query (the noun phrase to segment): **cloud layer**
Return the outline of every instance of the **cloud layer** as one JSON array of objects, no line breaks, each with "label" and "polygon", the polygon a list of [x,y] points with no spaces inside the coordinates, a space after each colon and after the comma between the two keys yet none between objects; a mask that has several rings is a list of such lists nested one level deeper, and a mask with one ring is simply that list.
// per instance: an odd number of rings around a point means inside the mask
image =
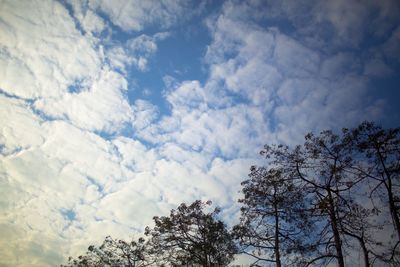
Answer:
[{"label": "cloud layer", "polygon": [[[206,2],[168,1],[71,1],[62,2],[44,1],[5,1],[0,4],[0,184],[0,236],[0,266],[56,266],[64,262],[67,256],[80,254],[91,242],[99,242],[107,235],[124,238],[140,233],[151,221],[152,216],[165,214],[182,202],[210,199],[223,208],[223,215],[230,224],[234,224],[241,181],[246,178],[250,165],[262,163],[257,155],[263,144],[280,142],[291,144],[301,142],[305,132],[353,125],[365,119],[394,124],[399,122],[385,121],[387,99],[374,97],[371,81],[395,77],[399,70],[399,4],[395,1],[336,1],[332,2],[318,1],[264,1],[227,1],[219,6]],[[157,72],[156,60],[163,41],[180,33],[179,29],[198,19],[203,20],[211,41],[203,46],[202,60],[207,79],[188,80]],[[144,79],[144,73],[152,73],[165,83],[157,91],[169,110],[163,113],[155,97],[129,99],[134,80]]]}]

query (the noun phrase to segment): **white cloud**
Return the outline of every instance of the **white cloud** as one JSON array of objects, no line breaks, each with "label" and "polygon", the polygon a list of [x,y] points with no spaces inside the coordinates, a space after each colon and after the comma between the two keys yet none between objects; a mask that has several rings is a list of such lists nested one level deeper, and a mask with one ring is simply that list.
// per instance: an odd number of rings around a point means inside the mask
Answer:
[{"label": "white cloud", "polygon": [[[115,232],[115,223],[98,213],[99,203],[104,195],[117,190],[116,183],[127,178],[127,170],[121,168],[119,163],[120,159],[113,145],[92,133],[83,131],[64,122],[44,122],[39,129],[40,134],[46,137],[44,142],[36,143],[32,141],[29,149],[7,156],[2,156],[0,171],[4,190],[4,199],[1,205],[3,212],[0,219],[2,223],[14,225],[12,235],[20,237],[8,240],[9,245],[0,247],[1,255],[8,247],[12,247],[19,243],[25,244],[13,251],[10,257],[18,260],[12,264],[18,266],[48,266],[57,264],[71,252],[69,245],[63,244],[61,250],[55,251],[51,244],[69,242],[73,240],[80,240],[82,246],[76,245],[75,249],[84,249],[88,244],[82,240],[100,241],[99,230],[97,226],[96,217],[104,221],[102,225],[104,229],[114,229],[110,232]],[[76,214],[75,220],[71,221],[61,214],[63,210],[70,210]],[[117,227],[122,231],[129,228],[125,223]],[[6,135],[5,145],[9,143]],[[48,258],[51,253],[55,259]],[[106,208],[100,207],[106,212]],[[36,251],[32,254],[30,250]]]},{"label": "white cloud", "polygon": [[103,18],[102,18],[92,9],[91,4],[91,0],[88,4],[87,1],[73,0],[66,1],[72,6],[73,12],[73,16],[79,21],[80,25],[84,30],[85,32],[89,33],[98,34],[104,31],[107,27],[107,25]]},{"label": "white cloud", "polygon": [[[228,90],[235,93],[232,97],[242,96],[248,99],[255,105],[260,105],[268,119],[261,119],[267,125],[271,120],[276,126],[273,135],[279,136],[280,141],[291,143],[307,131],[318,130],[336,125],[347,125],[358,122],[359,120],[376,118],[383,112],[381,102],[367,99],[366,95],[368,91],[368,77],[364,77],[362,57],[353,52],[339,52],[332,55],[328,53],[323,53],[309,46],[308,41],[297,37],[293,38],[275,28],[262,29],[249,20],[244,19],[246,12],[240,14],[244,4],[236,6],[228,2],[223,5],[222,15],[213,20],[208,21],[209,27],[213,27],[213,42],[208,48],[207,53],[208,61],[211,65],[211,78],[204,87],[218,87],[222,90]],[[293,17],[300,12],[295,3],[283,2],[277,5],[257,6],[261,10],[266,7],[277,7],[276,13],[272,12],[272,16],[281,17],[283,12]],[[332,21],[342,6],[340,3],[328,10],[332,16]],[[336,25],[346,36],[350,22],[344,20],[342,25]],[[356,20],[365,20],[361,15]],[[311,23],[310,28],[319,25]],[[371,108],[361,109],[363,105]],[[317,12],[310,8],[308,12]],[[224,39],[230,44],[226,46]],[[249,9],[249,4],[244,10]]]},{"label": "white cloud", "polygon": [[127,67],[136,62],[135,58],[131,57],[123,46],[115,46],[108,49],[107,48],[106,54],[107,58],[109,61],[110,66],[114,69],[120,70],[123,74],[127,73]]},{"label": "white cloud", "polygon": [[126,45],[127,47],[128,53],[133,63],[139,70],[144,71],[148,69],[148,59],[156,53],[158,48],[156,42],[163,40],[169,36],[169,33],[165,32],[160,32],[152,36],[150,36],[143,34],[127,41]]},{"label": "white cloud", "polygon": [[[115,192],[108,194],[97,204],[98,208],[98,216],[105,220],[113,221],[118,224],[122,224],[126,226],[134,227],[138,231],[142,232],[149,223],[149,219],[153,217],[156,214],[163,214],[167,212],[169,207],[166,209],[161,209],[162,206],[156,201],[158,196],[153,194],[146,196],[146,189],[153,186],[147,182],[133,179],[129,182],[125,183],[121,189]],[[121,235],[122,233],[117,234]]]},{"label": "white cloud", "polygon": [[209,155],[209,157],[206,157],[202,154],[194,150],[189,150],[185,149],[181,146],[172,142],[169,142],[160,147],[159,155],[163,158],[180,163],[180,164],[189,168],[193,167],[196,168],[201,169],[204,171],[208,169],[212,155]]},{"label": "white cloud", "polygon": [[108,15],[111,21],[116,25],[120,27],[125,31],[140,31],[146,26],[161,26],[161,28],[167,28],[184,19],[190,17],[197,12],[202,9],[202,4],[198,4],[198,9],[194,9],[194,5],[190,2],[184,1],[167,0],[159,1],[154,0],[144,1],[131,1],[127,2],[122,0],[115,1],[99,0],[90,1],[92,6],[98,8],[103,12]]},{"label": "white cloud", "polygon": [[154,41],[150,36],[144,35],[140,35],[140,36],[133,39],[129,40],[127,44],[130,49],[135,52],[141,52],[145,54],[152,54],[157,51],[157,46]]},{"label": "white cloud", "polygon": [[76,93],[66,93],[59,99],[46,98],[35,101],[34,107],[49,116],[56,119],[66,119],[70,121],[75,125],[83,129],[98,131],[109,133],[117,133],[132,120],[132,110],[126,98],[123,93],[127,88],[127,83],[124,77],[117,73],[108,69],[104,69],[99,75],[87,88],[82,88],[80,92]]},{"label": "white cloud", "polygon": [[136,68],[141,71],[145,71],[149,70],[149,60],[157,51],[158,47],[156,42],[163,40],[169,36],[169,33],[165,32],[160,32],[151,36],[143,34],[137,37],[130,39],[122,46],[116,46],[112,47],[106,51],[106,55],[108,59],[111,66],[119,70],[126,75],[128,68],[132,65]]},{"label": "white cloud", "polygon": [[122,166],[131,170],[136,173],[151,172],[154,165],[156,161],[160,159],[160,157],[155,150],[149,150],[140,142],[136,140],[129,138],[123,137],[119,137],[115,139],[114,138],[113,143],[117,149],[119,154],[121,155],[121,162]]},{"label": "white cloud", "polygon": [[197,82],[184,82],[181,86],[169,94],[165,97],[172,103],[172,117],[165,117],[157,124],[144,129],[139,135],[149,141],[159,143],[170,142],[174,142],[187,149],[210,154],[221,153],[222,156],[231,158],[231,157],[254,154],[260,146],[263,138],[267,137],[269,132],[265,123],[263,111],[254,106],[238,105],[220,109],[209,108],[206,101],[203,97],[204,92]]},{"label": "white cloud", "polygon": [[297,77],[306,78],[315,75],[318,71],[320,60],[320,56],[315,52],[303,45],[299,42],[283,34],[279,34],[276,39],[274,55],[274,58],[279,69],[283,73],[290,77]]},{"label": "white cloud", "polygon": [[45,1],[41,2],[41,8],[37,8],[37,4],[31,1],[7,1],[2,3],[1,14],[3,25],[0,29],[0,37],[1,55],[0,88],[10,94],[29,99],[35,99],[43,97],[59,97],[66,92],[68,87],[77,81],[87,79],[96,75],[99,70],[101,59],[94,48],[96,42],[92,39],[84,37],[76,28],[66,9],[59,2]]},{"label": "white cloud", "polygon": [[297,79],[285,81],[278,92],[280,99],[284,101],[282,105],[278,106],[274,111],[279,127],[278,135],[281,142],[296,143],[302,142],[302,136],[298,134],[300,132],[305,133],[311,131],[319,131],[323,129],[337,129],[343,127],[350,127],[358,123],[363,120],[377,120],[383,113],[382,104],[380,100],[368,99],[367,94],[368,90],[366,77],[349,75],[344,77],[339,81],[329,82],[323,79],[309,79],[307,80]]},{"label": "white cloud", "polygon": [[172,105],[174,110],[183,108],[188,110],[192,108],[200,108],[198,109],[207,108],[203,106],[206,105],[206,97],[203,89],[198,81],[188,81],[183,83],[177,88],[166,95],[166,98],[171,105]]},{"label": "white cloud", "polygon": [[364,26],[368,18],[368,8],[364,3],[356,1],[341,1],[320,2],[316,4],[314,11],[314,16],[315,22],[321,25],[326,22],[333,26],[337,40],[332,40],[335,42],[344,42],[352,44],[357,44],[363,36],[365,27]]},{"label": "white cloud", "polygon": [[147,101],[139,99],[135,101],[134,105],[132,107],[134,115],[133,124],[133,128],[137,130],[139,130],[149,126],[150,125],[158,118],[158,114],[159,114],[157,107]]},{"label": "white cloud", "polygon": [[29,148],[41,145],[44,141],[45,137],[42,132],[40,125],[42,121],[34,115],[32,111],[27,108],[24,101],[8,98],[3,95],[0,95],[0,124],[2,125],[0,135],[0,144],[2,144],[1,151],[2,155],[6,155],[19,152],[19,151],[29,149]]},{"label": "white cloud", "polygon": [[[90,35],[83,35],[75,28],[75,24],[65,7],[58,3],[43,3],[43,8],[36,8],[28,3],[5,2],[2,9],[4,13],[3,20],[8,26],[0,28],[5,34],[1,34],[0,41],[3,48],[0,59],[2,66],[0,88],[8,94],[27,99],[35,99],[34,108],[39,112],[49,117],[69,120],[77,126],[82,128],[109,133],[116,133],[131,123],[132,111],[124,93],[127,88],[127,83],[124,77],[104,66],[102,51],[96,49],[98,40]],[[140,68],[146,68],[146,59],[138,60]],[[117,60],[113,60],[110,64],[114,67],[124,65]],[[36,17],[41,17],[40,23],[32,24]],[[164,38],[166,34],[160,34],[153,38],[158,39]],[[74,3],[74,7],[78,10],[79,5]],[[90,14],[91,10],[86,10],[86,15]],[[78,16],[83,12],[79,11]]]}]

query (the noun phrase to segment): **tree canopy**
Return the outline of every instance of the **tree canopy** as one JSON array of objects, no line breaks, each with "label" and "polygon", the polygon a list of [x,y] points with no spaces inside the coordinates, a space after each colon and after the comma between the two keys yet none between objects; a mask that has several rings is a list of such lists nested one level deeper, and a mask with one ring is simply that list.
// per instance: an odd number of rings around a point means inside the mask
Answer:
[{"label": "tree canopy", "polygon": [[180,266],[184,264],[195,265],[207,267],[216,266],[226,266],[232,261],[236,252],[236,248],[231,235],[227,230],[223,222],[215,218],[219,211],[218,207],[209,213],[204,213],[204,208],[212,203],[210,202],[202,202],[198,200],[189,205],[182,204],[175,210],[171,211],[170,216],[154,217],[155,227],[151,229],[152,228],[146,227],[145,234],[150,237],[150,242],[152,249],[151,253],[155,253],[160,261],[168,263],[174,266]]}]

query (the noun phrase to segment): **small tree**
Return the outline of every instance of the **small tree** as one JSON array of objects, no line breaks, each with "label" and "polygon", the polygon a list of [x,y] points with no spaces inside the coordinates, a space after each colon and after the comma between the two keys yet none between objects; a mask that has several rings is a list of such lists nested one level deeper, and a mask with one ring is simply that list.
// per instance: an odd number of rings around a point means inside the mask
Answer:
[{"label": "small tree", "polygon": [[105,266],[116,267],[142,267],[150,265],[152,263],[146,262],[146,256],[145,258],[146,248],[145,240],[139,237],[138,241],[127,242],[122,240],[116,240],[107,235],[102,245],[98,247],[91,245],[88,249],[87,253],[78,257],[75,259],[70,257],[68,265],[60,265],[63,267],[101,267]]},{"label": "small tree", "polygon": [[216,219],[216,215],[221,211],[217,208],[213,211],[205,214],[203,210],[206,205],[211,205],[210,201],[205,203],[198,200],[189,205],[182,204],[175,210],[171,211],[170,216],[154,217],[155,228],[146,227],[145,234],[150,237],[151,253],[157,257],[159,262],[173,266],[190,265],[197,265],[205,267],[226,266],[232,261],[236,252],[236,248],[231,235],[227,230],[223,222]]}]

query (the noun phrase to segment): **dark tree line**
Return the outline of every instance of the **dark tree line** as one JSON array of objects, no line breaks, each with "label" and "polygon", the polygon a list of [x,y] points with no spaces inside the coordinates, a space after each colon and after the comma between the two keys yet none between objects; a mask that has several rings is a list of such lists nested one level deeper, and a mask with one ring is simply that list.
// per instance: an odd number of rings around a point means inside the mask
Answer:
[{"label": "dark tree line", "polygon": [[[90,246],[86,254],[75,259],[71,258],[67,266],[221,266],[226,266],[234,260],[234,255],[240,253],[251,255],[254,259],[252,266],[326,266],[335,262],[340,267],[350,265],[355,261],[362,261],[365,267],[376,266],[400,266],[400,128],[386,129],[369,122],[365,122],[355,128],[342,130],[341,134],[336,134],[331,131],[323,131],[319,135],[307,134],[303,145],[292,147],[281,145],[266,145],[261,152],[266,161],[264,166],[252,166],[248,179],[242,182],[241,215],[238,223],[230,232],[223,222],[217,219],[219,208],[209,212],[204,212],[211,203],[196,201],[190,205],[182,204],[168,216],[154,217],[154,228],[146,227],[145,232],[146,240],[142,238],[137,241],[127,242],[107,237],[101,247]],[[355,251],[359,251],[361,258],[354,258]]]}]

